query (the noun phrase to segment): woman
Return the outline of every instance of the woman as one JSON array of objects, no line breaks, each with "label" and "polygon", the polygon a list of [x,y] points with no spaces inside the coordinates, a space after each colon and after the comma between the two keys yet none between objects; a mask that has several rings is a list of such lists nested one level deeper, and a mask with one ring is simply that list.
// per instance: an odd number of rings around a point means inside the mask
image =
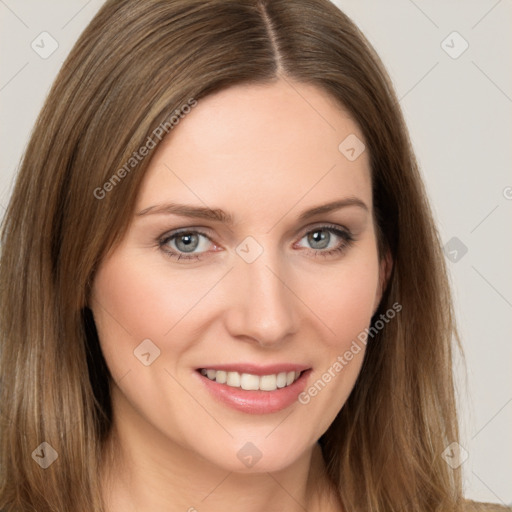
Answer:
[{"label": "woman", "polygon": [[7,511],[225,510],[236,506],[242,510],[451,511],[480,509],[462,499],[460,470],[446,463],[446,450],[458,440],[451,367],[452,339],[455,329],[442,252],[406,130],[389,78],[369,43],[346,16],[325,0],[145,0],[109,0],[80,37],[53,86],[30,141],[3,225],[1,267],[2,407],[0,507]]}]

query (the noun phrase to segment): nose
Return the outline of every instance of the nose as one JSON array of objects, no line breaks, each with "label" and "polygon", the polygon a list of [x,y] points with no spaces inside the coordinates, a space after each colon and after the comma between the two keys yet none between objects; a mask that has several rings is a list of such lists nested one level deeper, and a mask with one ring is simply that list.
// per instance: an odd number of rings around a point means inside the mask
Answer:
[{"label": "nose", "polygon": [[298,330],[300,302],[293,292],[293,279],[290,270],[278,255],[273,255],[267,250],[255,261],[248,263],[241,258],[236,262],[234,270],[230,273],[228,294],[229,298],[226,308],[226,326],[229,332],[233,337],[259,343],[261,346],[274,347],[280,346]]}]

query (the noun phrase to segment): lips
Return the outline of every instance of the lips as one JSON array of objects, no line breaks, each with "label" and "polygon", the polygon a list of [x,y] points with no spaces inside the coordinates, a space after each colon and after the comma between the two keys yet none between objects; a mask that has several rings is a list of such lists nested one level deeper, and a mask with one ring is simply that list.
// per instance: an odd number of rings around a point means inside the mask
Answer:
[{"label": "lips", "polygon": [[225,404],[240,411],[251,414],[262,414],[276,412],[292,405],[305,387],[311,368],[305,365],[291,364],[287,363],[262,366],[251,364],[241,364],[231,365],[227,364],[206,366],[202,368],[198,368],[195,373],[211,395]]}]

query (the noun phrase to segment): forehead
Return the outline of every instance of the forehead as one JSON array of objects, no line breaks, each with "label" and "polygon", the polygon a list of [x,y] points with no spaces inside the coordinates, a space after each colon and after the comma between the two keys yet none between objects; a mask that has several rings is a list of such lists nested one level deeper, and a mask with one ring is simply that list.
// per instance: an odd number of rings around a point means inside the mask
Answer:
[{"label": "forehead", "polygon": [[168,201],[202,203],[234,211],[247,219],[273,216],[298,204],[303,207],[349,196],[359,197],[371,208],[371,185],[368,151],[364,150],[355,160],[352,145],[356,156],[363,148],[363,136],[357,124],[331,97],[317,87],[281,79],[273,84],[234,86],[200,100],[195,108],[182,118],[157,149],[142,184],[137,203],[138,209]]}]

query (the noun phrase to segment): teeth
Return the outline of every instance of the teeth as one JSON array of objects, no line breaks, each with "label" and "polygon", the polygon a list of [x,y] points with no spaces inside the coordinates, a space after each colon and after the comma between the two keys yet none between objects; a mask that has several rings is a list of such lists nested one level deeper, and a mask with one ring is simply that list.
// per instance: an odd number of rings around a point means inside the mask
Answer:
[{"label": "teeth", "polygon": [[277,375],[276,383],[278,388],[282,388],[286,386],[287,380],[287,376],[286,372],[282,372]]},{"label": "teeth", "polygon": [[[227,372],[227,378],[226,383],[228,386],[235,387],[240,387],[241,375],[237,372]],[[210,379],[213,380],[215,379]]]},{"label": "teeth", "polygon": [[245,390],[258,390],[259,388],[260,383],[260,379],[258,376],[250,374],[244,373],[240,376],[240,387]]},{"label": "teeth", "polygon": [[267,391],[272,391],[277,389],[277,376],[275,375],[268,375],[260,377],[259,382],[259,389]]},{"label": "teeth", "polygon": [[298,379],[301,373],[293,371],[261,376],[246,373],[240,374],[237,372],[229,372],[211,369],[201,369],[200,373],[208,378],[221,384],[225,384],[231,387],[241,388],[245,390],[254,390],[273,391],[279,388],[283,388],[290,385]]}]

